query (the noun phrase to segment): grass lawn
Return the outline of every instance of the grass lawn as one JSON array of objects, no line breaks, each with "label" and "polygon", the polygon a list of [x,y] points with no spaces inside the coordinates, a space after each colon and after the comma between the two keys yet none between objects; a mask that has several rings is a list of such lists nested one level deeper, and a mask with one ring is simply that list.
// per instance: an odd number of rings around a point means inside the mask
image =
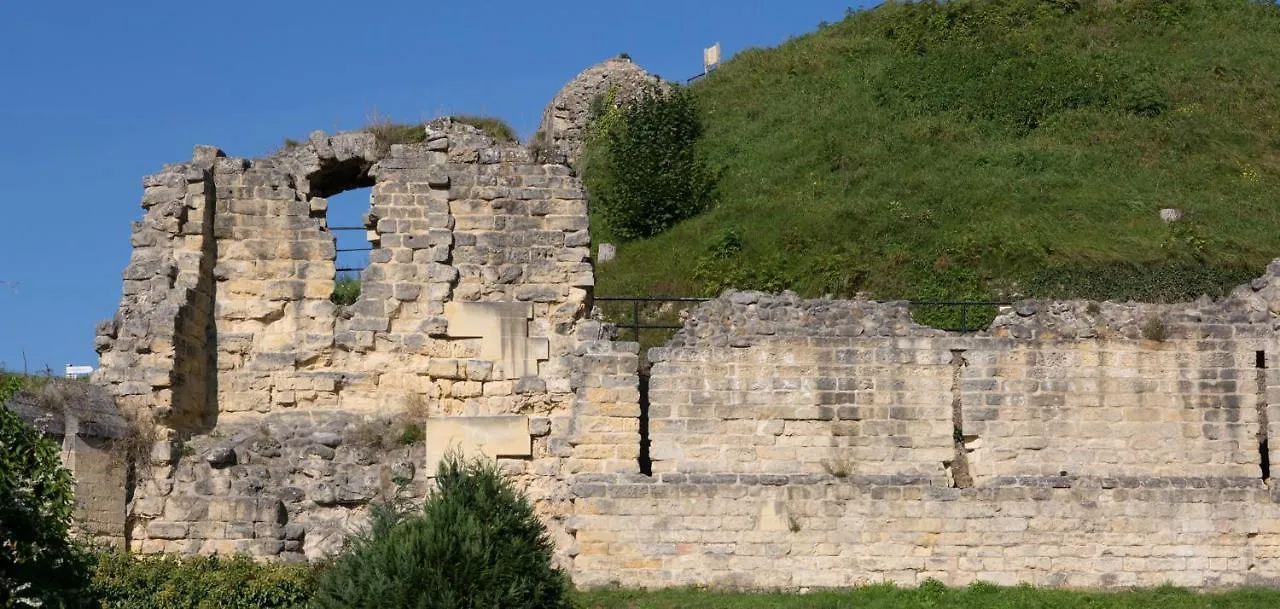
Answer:
[{"label": "grass lawn", "polygon": [[914,589],[880,585],[841,591],[824,591],[805,594],[786,593],[718,592],[694,589],[672,589],[655,591],[605,590],[578,592],[576,602],[584,609],[899,609],[907,608],[936,609],[1134,609],[1143,608],[1166,609],[1219,608],[1257,609],[1280,607],[1280,590],[1262,589],[1242,589],[1225,592],[1197,593],[1174,587],[1168,587],[1120,592],[1084,592],[977,584],[964,588],[949,588],[936,584],[926,584]]}]

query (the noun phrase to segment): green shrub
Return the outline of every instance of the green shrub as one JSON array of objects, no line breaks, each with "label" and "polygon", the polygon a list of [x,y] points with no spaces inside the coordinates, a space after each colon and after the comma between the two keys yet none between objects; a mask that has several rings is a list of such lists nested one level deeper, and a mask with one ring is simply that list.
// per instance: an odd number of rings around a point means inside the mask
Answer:
[{"label": "green shrub", "polygon": [[361,290],[361,282],[358,276],[344,273],[338,276],[335,281],[334,290],[330,298],[333,303],[342,306],[348,306],[353,304],[358,300]]},{"label": "green shrub", "polygon": [[569,584],[563,573],[551,565],[553,546],[527,499],[491,463],[464,460],[452,455],[443,460],[437,472],[436,489],[428,499],[421,514],[413,514],[392,504],[375,506],[370,527],[350,540],[347,548],[319,578],[314,606],[320,609],[344,609],[398,607],[445,609],[482,607],[569,608]]},{"label": "green shrub", "polygon": [[483,133],[501,143],[512,143],[518,141],[517,133],[510,125],[501,119],[493,117],[469,115],[459,115],[451,117],[456,122],[472,126],[478,129]]},{"label": "green shrub", "polygon": [[1150,316],[1143,321],[1140,327],[1141,334],[1144,339],[1159,342],[1163,342],[1167,337],[1167,328],[1163,320],[1155,316]]},{"label": "green shrub", "polygon": [[58,444],[44,436],[2,405],[25,385],[24,378],[0,372],[0,607],[21,606],[73,607],[92,606],[91,595],[87,594],[91,561],[84,549],[69,538],[69,526],[74,504],[72,475],[61,464]]},{"label": "green shrub", "polygon": [[150,556],[139,558],[120,553],[100,554],[94,576],[94,588],[105,609],[280,609],[306,607],[311,597],[315,568],[308,565],[289,565],[274,563],[260,563],[240,554],[232,558],[207,556],[201,557]]},{"label": "green shrub", "polygon": [[716,195],[715,177],[696,147],[702,132],[702,123],[692,96],[686,89],[678,87],[667,90],[652,85],[630,104],[617,109],[613,102],[615,92],[593,103],[592,133],[588,139],[583,161],[584,184],[609,233],[622,240],[643,239],[659,234],[680,221],[700,213],[714,202]]},{"label": "green shrub", "polygon": [[398,444],[402,446],[408,446],[416,444],[424,439],[424,430],[422,424],[413,423],[404,425],[401,429],[401,433],[397,439]]}]

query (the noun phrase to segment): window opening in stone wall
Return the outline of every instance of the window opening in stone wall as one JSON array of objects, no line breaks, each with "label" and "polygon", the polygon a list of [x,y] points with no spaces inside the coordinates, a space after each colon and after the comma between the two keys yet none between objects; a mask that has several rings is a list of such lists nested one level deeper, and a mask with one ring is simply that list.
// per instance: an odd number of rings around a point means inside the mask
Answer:
[{"label": "window opening in stone wall", "polygon": [[639,437],[640,441],[638,461],[640,474],[652,476],[652,461],[650,448],[649,419],[650,406],[649,401],[649,387],[650,375],[646,372],[639,375]]},{"label": "window opening in stone wall", "polygon": [[372,193],[371,186],[346,191],[332,196],[328,199],[326,215],[328,228],[335,236],[336,250],[334,288],[332,299],[337,305],[353,305],[360,293],[360,273],[368,264],[370,252],[375,248],[368,235],[364,220],[369,212]]},{"label": "window opening in stone wall", "polygon": [[1267,403],[1266,354],[1264,350],[1257,350],[1255,356],[1255,364],[1257,371],[1257,401],[1259,430],[1257,435],[1260,464],[1261,476],[1264,481],[1270,481],[1269,432],[1268,433],[1269,421]]}]

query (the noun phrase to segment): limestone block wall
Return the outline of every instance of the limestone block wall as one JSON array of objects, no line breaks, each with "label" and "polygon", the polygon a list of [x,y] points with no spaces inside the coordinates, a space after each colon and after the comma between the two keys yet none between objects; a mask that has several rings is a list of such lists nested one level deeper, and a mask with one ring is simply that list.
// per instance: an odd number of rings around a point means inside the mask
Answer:
[{"label": "limestone block wall", "polygon": [[805,587],[888,581],[914,585],[930,577],[955,585],[974,581],[1100,587],[1173,583],[1195,587],[1280,582],[1280,512],[1270,478],[1278,395],[1274,328],[1279,265],[1222,301],[1172,305],[1023,302],[1001,314],[987,332],[963,336],[914,325],[905,304],[802,299],[735,292],[701,306],[666,348],[652,350],[646,414],[653,475],[585,473],[575,477],[576,580],[582,585]]},{"label": "limestone block wall", "polygon": [[639,482],[633,477],[600,477],[576,500],[577,556],[574,563],[574,577],[580,586],[614,585],[652,587],[692,585],[763,588],[833,587],[883,582],[914,585],[930,577],[955,586],[978,580],[1009,585],[1025,582],[1039,585],[1103,588],[1173,584],[1185,586],[1277,585],[1280,533],[1275,493],[1261,484],[1190,478],[1125,481],[1114,486],[1092,478],[1063,481],[1029,479],[965,488],[891,482],[865,477],[664,474],[660,479]]},{"label": "limestone block wall", "polygon": [[[571,456],[581,394],[582,320],[593,284],[585,196],[567,166],[540,164],[518,144],[501,146],[475,129],[443,119],[426,126],[423,143],[387,145],[368,133],[313,134],[307,142],[261,159],[231,158],[213,148],[198,148],[194,159],[146,180],[144,221],[135,228],[135,249],[119,314],[99,330],[102,367],[97,379],[116,395],[121,406],[155,423],[157,441],[148,463],[141,464],[124,536],[137,551],[246,552],[264,556],[319,558],[329,552],[373,498],[398,491],[420,500],[437,461],[450,448],[495,457],[528,488],[564,549],[573,545],[562,525],[571,508],[565,463]],[[348,306],[333,304],[336,244],[326,218],[329,195],[369,185],[373,190],[365,223],[372,246],[357,302]],[[603,468],[618,472],[624,459],[635,470],[638,441],[612,448]],[[405,490],[388,482],[412,463]],[[381,427],[386,438],[370,445],[367,429]],[[626,396],[635,411],[635,386]],[[634,435],[634,411],[626,424]]]},{"label": "limestone block wall", "polygon": [[123,296],[116,316],[99,324],[95,344],[102,362],[93,380],[107,389],[122,409],[139,412],[173,426],[206,428],[212,425],[215,417],[212,377],[213,351],[206,348],[213,337],[213,282],[212,269],[214,197],[212,169],[219,153],[213,148],[198,147],[190,164],[166,166],[162,172],[143,179],[142,220],[133,224],[131,257],[123,276]]},{"label": "limestone block wall", "polygon": [[1243,336],[1220,339],[1172,339],[1162,342],[1100,339],[1029,345],[1018,339],[977,340],[962,373],[963,430],[972,473],[978,478],[1026,475],[1163,476],[1259,477],[1261,464],[1258,440],[1266,392],[1266,369],[1257,366],[1265,343],[1246,327]]}]

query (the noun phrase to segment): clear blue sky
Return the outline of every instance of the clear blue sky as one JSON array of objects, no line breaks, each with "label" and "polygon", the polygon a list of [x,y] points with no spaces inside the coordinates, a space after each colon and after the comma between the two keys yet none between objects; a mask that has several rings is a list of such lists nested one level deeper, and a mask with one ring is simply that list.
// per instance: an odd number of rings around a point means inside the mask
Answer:
[{"label": "clear blue sky", "polygon": [[701,71],[701,48],[720,40],[727,56],[748,47],[772,46],[844,16],[846,7],[867,4],[850,0],[583,2],[330,2],[322,0],[205,3],[118,1],[0,1],[0,229],[0,326],[0,366],[15,369],[48,367],[60,372],[65,363],[97,365],[92,343],[95,321],[113,316],[121,291],[120,275],[128,259],[130,223],[140,217],[141,178],[168,163],[188,160],[195,144],[213,144],[234,156],[254,157],[273,150],[287,137],[301,139],[314,129],[329,131],[358,128],[373,114],[416,121],[447,113],[480,113],[503,117],[527,137],[555,92],[582,69],[624,51],[648,70],[669,79],[682,79]]}]

